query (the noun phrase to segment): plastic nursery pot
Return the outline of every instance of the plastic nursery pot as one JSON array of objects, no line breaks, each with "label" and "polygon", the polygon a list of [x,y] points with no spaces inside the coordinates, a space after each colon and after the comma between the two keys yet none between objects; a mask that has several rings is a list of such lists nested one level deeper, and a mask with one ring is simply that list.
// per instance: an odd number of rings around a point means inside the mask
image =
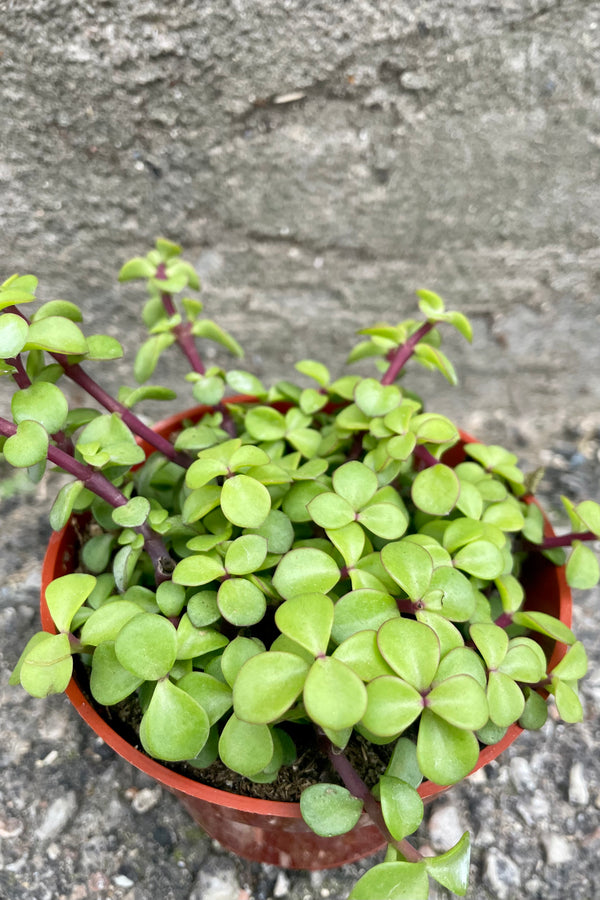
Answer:
[{"label": "plastic nursery pot", "polygon": [[[351,832],[331,838],[316,836],[302,820],[299,803],[259,800],[213,788],[173,771],[128,742],[107,723],[85,694],[74,675],[66,691],[68,698],[80,715],[99,737],[122,757],[176,795],[197,823],[226,849],[244,858],[287,868],[313,870],[340,866],[373,854],[385,846],[383,837],[365,813]],[[562,569],[557,569],[541,556],[532,563],[525,576],[527,608],[547,612],[571,626],[572,600]],[[56,631],[45,602],[45,589],[52,580],[73,570],[77,566],[78,542],[75,525],[71,523],[50,538],[43,564],[41,595],[41,616],[43,628],[52,634]],[[154,430],[167,437],[179,429],[184,421],[197,421],[210,409],[203,405],[157,423]],[[473,772],[492,761],[518,737],[523,729],[513,724],[500,742],[482,749]],[[418,789],[426,803],[449,788],[426,781]],[[455,465],[465,456],[462,446],[456,446],[447,462]],[[565,653],[564,645],[556,644],[552,652],[551,665],[555,665]],[[463,443],[474,441],[469,435],[461,434]],[[154,451],[152,447],[141,442],[147,454]],[[546,522],[547,535],[553,534],[550,524]]]}]

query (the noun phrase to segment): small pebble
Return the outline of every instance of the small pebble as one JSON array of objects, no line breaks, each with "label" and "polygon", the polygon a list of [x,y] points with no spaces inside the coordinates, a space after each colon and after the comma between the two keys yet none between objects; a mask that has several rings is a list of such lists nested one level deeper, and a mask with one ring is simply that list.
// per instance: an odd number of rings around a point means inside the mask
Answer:
[{"label": "small pebble", "polygon": [[147,812],[155,807],[158,803],[161,797],[161,788],[143,788],[135,793],[132,800],[132,807],[135,812],[142,814]]},{"label": "small pebble", "polygon": [[510,774],[512,782],[519,791],[526,790],[533,790],[536,786],[536,780],[529,763],[525,758],[517,756],[510,759]]},{"label": "small pebble", "polygon": [[0,817],[0,838],[9,838],[16,837],[22,833],[24,827],[21,821],[12,817],[3,818],[5,817]]},{"label": "small pebble", "polygon": [[216,858],[211,869],[204,868],[200,871],[188,900],[240,900],[240,886],[236,874],[235,865],[222,858]]},{"label": "small pebble", "polygon": [[288,877],[284,871],[279,871],[275,884],[273,888],[273,898],[288,897],[290,886],[290,882]]},{"label": "small pebble", "polygon": [[500,852],[492,850],[488,854],[486,860],[484,878],[491,889],[496,900],[508,900],[517,896],[520,885],[520,876],[518,868],[513,861]]},{"label": "small pebble", "polygon": [[35,835],[37,840],[44,841],[58,836],[65,828],[69,821],[75,813],[77,808],[77,799],[74,791],[69,791],[65,795],[58,798],[50,804],[45,813],[43,821],[36,830]]},{"label": "small pebble", "polygon": [[449,803],[435,809],[430,818],[428,824],[428,831],[430,840],[435,849],[445,851],[454,846],[461,837],[465,830],[461,822],[458,809]]},{"label": "small pebble", "polygon": [[542,842],[544,846],[547,862],[550,865],[562,865],[572,860],[575,855],[574,848],[563,835],[552,833],[546,833],[541,836]]},{"label": "small pebble", "polygon": [[589,801],[589,792],[584,773],[583,763],[577,762],[571,767],[569,781],[569,789],[568,794],[570,803],[580,805],[587,805]]}]

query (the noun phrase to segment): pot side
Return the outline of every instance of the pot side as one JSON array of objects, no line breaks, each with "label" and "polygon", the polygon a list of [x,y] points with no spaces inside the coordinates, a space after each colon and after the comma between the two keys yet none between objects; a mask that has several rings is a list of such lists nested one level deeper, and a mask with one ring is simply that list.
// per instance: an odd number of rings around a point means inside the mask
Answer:
[{"label": "pot side", "polygon": [[[301,817],[299,804],[246,797],[210,787],[171,770],[129,743],[108,724],[90,702],[73,676],[66,691],[69,700],[83,719],[102,740],[124,759],[153,778],[176,796],[201,828],[228,850],[246,859],[293,869],[316,870],[341,866],[373,854],[387,845],[381,834],[364,812],[353,831],[334,837],[320,837],[310,830]],[[571,626],[572,600],[563,569],[558,569],[541,556],[533,561],[524,578],[527,598],[526,607],[556,616],[567,625]],[[51,581],[72,571],[77,565],[77,536],[72,523],[50,537],[42,568],[41,617],[43,629],[51,633],[56,631],[45,602],[45,591]],[[481,750],[474,772],[497,758],[523,731],[518,725],[512,725],[502,740]],[[153,429],[167,438],[181,426],[184,420],[199,421],[210,407],[200,406],[160,422]],[[418,791],[427,803],[449,789],[425,780]],[[464,451],[459,444],[444,460],[454,465],[464,459]],[[564,645],[556,643],[551,654],[551,666],[555,666],[567,651]],[[147,455],[155,450],[150,445],[140,442]],[[461,432],[462,444],[475,440]],[[546,519],[546,535],[554,534]],[[236,401],[249,398],[235,397]]]}]

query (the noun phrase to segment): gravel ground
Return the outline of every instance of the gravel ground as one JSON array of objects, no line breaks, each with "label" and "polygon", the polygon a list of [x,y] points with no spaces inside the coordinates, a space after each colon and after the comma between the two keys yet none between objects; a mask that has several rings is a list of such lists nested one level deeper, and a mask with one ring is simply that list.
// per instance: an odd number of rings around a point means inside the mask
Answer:
[{"label": "gravel ground", "polygon": [[[49,531],[44,518],[50,500],[43,490],[6,496],[20,485],[8,477],[1,483],[4,497],[0,508],[5,544],[0,566],[0,609],[2,678],[0,684],[0,769],[0,900],[147,900],[156,896],[168,900],[303,900],[344,898],[362,869],[361,863],[321,873],[291,872],[243,861],[224,851],[194,825],[174,798],[120,759],[87,728],[62,696],[39,702],[5,684],[23,642],[36,627],[41,549]],[[592,670],[582,686],[586,723],[567,727],[551,716],[541,733],[523,735],[500,759],[428,807],[427,821],[418,834],[418,844],[442,852],[468,827],[473,839],[470,900],[564,900],[592,900],[600,895],[600,762],[598,751],[600,684],[599,591],[595,591],[576,600],[575,626],[588,648]],[[600,432],[566,432],[546,456],[546,492],[598,497]],[[522,456],[534,459],[535,448],[526,445]],[[440,888],[432,900],[450,896]]]}]

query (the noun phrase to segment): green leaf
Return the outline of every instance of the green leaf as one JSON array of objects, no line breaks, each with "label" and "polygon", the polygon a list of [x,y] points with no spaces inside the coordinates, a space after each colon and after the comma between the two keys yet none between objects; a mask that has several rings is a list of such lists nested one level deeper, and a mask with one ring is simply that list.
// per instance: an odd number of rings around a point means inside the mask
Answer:
[{"label": "green leaf", "polygon": [[8,684],[12,686],[16,686],[20,684],[20,673],[24,662],[30,651],[38,644],[42,643],[48,639],[50,633],[43,631],[33,634],[22,651],[18,661],[9,678]]},{"label": "green leaf", "polygon": [[63,485],[56,497],[49,514],[50,525],[54,531],[59,531],[66,525],[70,518],[76,500],[84,489],[84,485],[82,481],[76,480]]},{"label": "green leaf", "polygon": [[204,746],[208,738],[210,728],[207,714],[194,698],[167,679],[163,679],[157,683],[140,725],[140,738],[143,748],[153,757],[170,761],[177,761],[195,757]]},{"label": "green leaf", "polygon": [[137,496],[132,498],[125,504],[114,509],[112,513],[113,522],[122,527],[132,528],[140,526],[145,522],[150,511],[150,503],[145,497]]},{"label": "green leaf", "polygon": [[435,516],[445,516],[454,509],[460,494],[460,482],[454,470],[441,463],[422,470],[416,476],[411,487],[411,494],[414,504],[422,511]]},{"label": "green leaf", "polygon": [[276,721],[290,708],[302,691],[310,665],[299,657],[291,653],[269,651],[264,653],[260,653],[248,659],[238,672],[233,688],[233,696],[234,712],[239,719],[250,723],[263,724]]},{"label": "green leaf", "polygon": [[479,744],[473,732],[458,728],[442,719],[431,710],[425,709],[421,717],[417,742],[417,756],[420,768],[426,778],[440,785],[455,784],[471,772],[477,762],[479,751]]},{"label": "green leaf", "polygon": [[455,894],[463,897],[466,893],[468,888],[470,857],[470,838],[469,833],[465,832],[455,846],[437,857],[427,857],[424,861],[428,874],[442,885]]},{"label": "green leaf", "polygon": [[151,263],[146,257],[135,257],[124,264],[119,273],[118,278],[120,283],[135,279],[146,279],[154,276],[156,271],[156,266]]},{"label": "green leaf", "polygon": [[234,370],[227,371],[225,378],[226,383],[236,392],[243,395],[249,395],[255,397],[261,397],[265,395],[265,388],[261,381],[253,374],[243,370]]},{"label": "green leaf", "polygon": [[208,319],[200,319],[192,324],[192,335],[203,338],[219,343],[232,353],[234,356],[243,357],[244,353],[242,348],[236,340],[213,321]]},{"label": "green leaf", "polygon": [[206,375],[201,375],[195,381],[193,387],[193,395],[195,400],[199,403],[215,406],[221,402],[225,392],[225,385],[222,378],[217,375],[212,376]]},{"label": "green leaf", "polygon": [[299,361],[295,365],[296,370],[318,382],[322,387],[326,387],[329,383],[330,379],[330,373],[326,366],[319,362],[308,359]]},{"label": "green leaf", "polygon": [[377,631],[384,622],[400,616],[397,605],[392,596],[381,591],[368,588],[359,588],[344,595],[336,602],[334,610],[334,624],[332,630],[333,637],[336,642],[340,643],[355,633],[367,630],[373,630]]},{"label": "green leaf", "polygon": [[221,658],[221,668],[223,676],[229,685],[233,687],[236,678],[241,668],[246,661],[252,657],[264,651],[265,647],[263,643],[257,639],[251,639],[238,635],[227,645]]},{"label": "green leaf", "polygon": [[571,681],[578,680],[584,677],[588,669],[588,661],[586,652],[584,646],[580,641],[576,641],[569,649],[564,657],[552,671],[552,675],[566,681]]},{"label": "green leaf", "polygon": [[387,827],[395,840],[400,841],[417,830],[423,818],[423,801],[414,787],[398,778],[388,775],[383,775],[380,779],[380,798],[383,816]]},{"label": "green leaf", "polygon": [[395,543],[386,544],[381,550],[381,559],[386,570],[396,583],[403,589],[410,599],[415,600],[421,599],[429,587],[433,572],[433,560],[431,554],[422,546],[410,540],[406,539]]},{"label": "green leaf", "polygon": [[509,639],[507,633],[500,627],[492,623],[478,623],[470,626],[470,636],[483,657],[488,668],[495,669],[501,664],[505,657],[508,649]]},{"label": "green leaf", "polygon": [[260,536],[266,539],[267,543],[267,552],[273,554],[282,554],[287,552],[292,546],[294,540],[295,534],[293,526],[288,516],[280,510],[272,508],[265,520],[257,529],[252,529],[252,533]]},{"label": "green leaf", "polygon": [[508,675],[516,681],[523,682],[536,683],[544,678],[546,671],[546,660],[538,645],[532,640],[525,638],[520,638],[518,643],[511,642],[507,653],[498,670]]},{"label": "green leaf", "polygon": [[224,562],[225,568],[229,575],[242,575],[252,573],[260,568],[267,555],[267,542],[265,538],[254,534],[248,534],[241,536],[231,543],[227,550]]},{"label": "green leaf", "polygon": [[315,657],[326,652],[330,637],[334,614],[334,605],[331,599],[324,594],[314,593],[300,594],[286,601],[277,608],[275,615],[275,622],[280,631],[311,652]]},{"label": "green leaf", "polygon": [[367,871],[356,884],[349,895],[348,900],[428,900],[429,894],[429,882],[424,863],[394,862],[385,862],[377,865]]},{"label": "green leaf", "polygon": [[579,517],[585,526],[596,535],[600,537],[600,504],[590,500],[587,500],[580,503],[575,506],[575,512]]},{"label": "green leaf", "polygon": [[192,523],[202,518],[214,509],[219,506],[221,494],[221,488],[217,485],[210,485],[210,484],[195,490],[185,499],[182,510],[182,516],[183,522],[187,524]]},{"label": "green leaf", "polygon": [[177,682],[177,687],[190,694],[206,712],[211,726],[215,724],[232,707],[232,690],[228,685],[204,672],[192,671]]},{"label": "green leaf", "polygon": [[363,805],[361,800],[352,796],[346,788],[335,784],[320,783],[311,785],[303,790],[300,800],[300,809],[304,820],[314,833],[324,837],[330,837],[347,833],[355,826],[361,816]]},{"label": "green leaf", "polygon": [[35,644],[29,643],[27,654],[21,661],[20,676],[21,685],[32,696],[41,698],[53,693],[59,693],[65,690],[71,678],[73,665],[68,634],[61,633],[54,635],[46,635],[44,640],[36,640]]},{"label": "green leaf", "polygon": [[440,643],[436,634],[427,624],[400,617],[385,622],[378,631],[378,646],[383,657],[398,675],[419,691],[425,690],[431,685],[440,661]]},{"label": "green leaf", "polygon": [[454,367],[448,358],[437,348],[425,343],[419,343],[415,348],[414,354],[416,359],[420,361],[427,369],[437,369],[451,384],[456,385],[458,381]]},{"label": "green leaf", "polygon": [[162,352],[175,342],[176,338],[175,335],[169,332],[154,335],[141,345],[136,355],[134,366],[134,376],[140,384],[148,380],[154,371]]},{"label": "green leaf", "polygon": [[437,683],[427,696],[426,701],[429,708],[444,720],[459,728],[477,730],[485,725],[489,717],[488,705],[485,691],[479,683],[468,674],[457,674]]},{"label": "green leaf", "polygon": [[105,603],[92,613],[81,628],[80,637],[81,642],[86,645],[97,646],[105,642],[114,642],[121,629],[131,618],[142,613],[141,606],[129,600],[120,599]]},{"label": "green leaf", "polygon": [[36,348],[70,355],[79,355],[87,353],[87,343],[83,334],[76,324],[69,319],[62,316],[51,316],[32,323],[29,327],[27,342],[24,349],[28,350]]},{"label": "green leaf", "polygon": [[583,721],[583,711],[581,702],[574,687],[570,684],[557,678],[553,678],[550,690],[554,693],[557,708],[560,715],[563,720],[568,723],[574,723]]},{"label": "green leaf", "polygon": [[6,461],[11,465],[18,468],[28,468],[46,459],[48,444],[48,434],[42,425],[32,420],[24,420],[18,424],[15,433],[7,438],[2,449]]},{"label": "green leaf", "polygon": [[244,776],[250,777],[266,768],[272,758],[274,748],[272,735],[268,725],[243,722],[233,714],[224,726],[219,742],[219,754],[221,759],[226,766]]},{"label": "green leaf", "polygon": [[177,660],[184,660],[192,659],[227,646],[228,638],[215,629],[208,627],[198,627],[193,624],[186,612],[181,618],[177,627]]},{"label": "green leaf", "polygon": [[119,341],[108,335],[98,334],[87,337],[87,354],[86,358],[90,360],[102,360],[117,359],[123,357],[124,352],[122,346]]},{"label": "green leaf", "polygon": [[175,627],[168,620],[150,613],[143,613],[129,621],[120,632],[115,643],[116,656],[122,666],[144,680],[154,681],[167,675],[175,662],[177,654],[177,639]]},{"label": "green leaf", "polygon": [[423,699],[418,691],[408,683],[394,676],[384,675],[376,678],[367,684],[367,708],[362,718],[362,724],[373,734],[383,737],[390,737],[401,733],[418,718],[423,710]]},{"label": "green leaf", "polygon": [[354,397],[357,406],[366,416],[373,417],[384,416],[398,406],[403,398],[400,389],[394,385],[383,386],[380,382],[372,378],[364,378],[355,386]]},{"label": "green leaf", "polygon": [[226,479],[221,491],[221,507],[224,514],[230,522],[243,528],[256,528],[261,526],[266,519],[271,509],[271,497],[266,487],[251,477],[242,474]]},{"label": "green leaf", "polygon": [[247,578],[229,578],[222,582],[217,595],[217,603],[222,616],[229,622],[239,627],[249,626],[261,621],[265,614],[266,608],[266,600],[262,591]]},{"label": "green leaf", "polygon": [[342,556],[347,567],[349,568],[355,565],[361,558],[365,545],[365,533],[358,523],[352,522],[342,528],[328,530],[327,535],[329,539]]},{"label": "green leaf", "polygon": [[204,590],[194,594],[187,600],[187,613],[193,625],[198,628],[204,627],[215,622],[220,618],[220,614],[217,603],[217,592],[213,590]]},{"label": "green leaf", "polygon": [[520,726],[525,729],[532,730],[536,730],[542,727],[547,720],[548,712],[546,701],[538,694],[536,690],[524,687],[525,703],[524,709],[518,721]]},{"label": "green leaf", "polygon": [[495,724],[501,727],[506,727],[517,721],[523,713],[525,702],[522,691],[512,678],[502,672],[491,671],[489,675],[487,692],[490,718]]},{"label": "green leaf", "polygon": [[100,574],[106,569],[109,563],[115,539],[113,534],[109,533],[105,533],[95,535],[86,542],[81,550],[82,561],[86,568],[95,574]]},{"label": "green leaf", "polygon": [[313,721],[320,725],[337,731],[355,725],[362,717],[367,707],[367,694],[364,684],[348,666],[333,657],[322,657],[315,660],[306,678],[303,697],[307,713]]},{"label": "green leaf", "polygon": [[46,600],[49,612],[56,627],[59,632],[68,632],[74,615],[83,604],[95,586],[97,580],[94,576],[81,573],[72,573],[53,580],[46,589]]},{"label": "green leaf", "polygon": [[147,400],[153,400],[166,401],[176,399],[176,392],[170,389],[156,385],[146,385],[135,389],[123,388],[119,390],[118,398],[121,403],[129,409],[131,409],[140,402]]},{"label": "green leaf", "polygon": [[539,632],[569,645],[574,643],[576,639],[572,631],[562,622],[558,619],[546,613],[534,611],[528,612],[519,611],[513,614],[513,623],[529,628],[534,631]]},{"label": "green leaf", "polygon": [[396,741],[391,758],[384,774],[393,776],[406,782],[414,788],[416,788],[421,784],[423,777],[418,765],[416,750],[416,746],[413,741],[405,737],[401,737]]},{"label": "green leaf", "polygon": [[326,594],[339,582],[340,572],[332,557],[320,549],[309,547],[300,547],[290,551],[283,556],[276,569],[273,579],[273,585],[283,599],[290,599],[299,594],[312,593],[321,593]]},{"label": "green leaf", "polygon": [[378,649],[375,630],[366,630],[357,632],[346,639],[338,646],[332,655],[347,665],[366,683],[382,675],[393,675],[393,671],[383,659]]},{"label": "green leaf", "polygon": [[567,582],[571,588],[584,589],[589,589],[595,586],[598,582],[600,578],[600,568],[596,556],[591,549],[579,541],[574,540],[572,545],[573,549],[566,566],[566,574]]},{"label": "green leaf", "polygon": [[225,570],[221,562],[205,554],[200,554],[187,557],[181,560],[176,566],[172,575],[172,580],[177,584],[181,584],[187,586],[199,586],[220,578],[225,574]]},{"label": "green leaf", "polygon": [[[11,313],[3,313],[0,317],[0,358],[5,359],[16,357],[21,351],[25,345],[29,329],[27,322],[19,315]],[[0,293],[0,301],[2,296]]]},{"label": "green leaf", "polygon": [[476,540],[462,547],[454,557],[454,565],[471,575],[480,578],[491,580],[497,578],[503,574],[504,566],[504,558],[502,553],[495,544],[488,540]]},{"label": "green leaf", "polygon": [[80,322],[84,319],[81,310],[77,305],[69,301],[58,299],[43,304],[38,308],[31,318],[32,321],[37,321],[50,316],[59,316],[70,319],[75,322]]},{"label": "green leaf", "polygon": [[332,492],[325,492],[315,497],[307,506],[308,511],[311,517],[316,524],[323,528],[332,530],[340,529],[354,521],[355,513],[351,505],[343,498]]}]

